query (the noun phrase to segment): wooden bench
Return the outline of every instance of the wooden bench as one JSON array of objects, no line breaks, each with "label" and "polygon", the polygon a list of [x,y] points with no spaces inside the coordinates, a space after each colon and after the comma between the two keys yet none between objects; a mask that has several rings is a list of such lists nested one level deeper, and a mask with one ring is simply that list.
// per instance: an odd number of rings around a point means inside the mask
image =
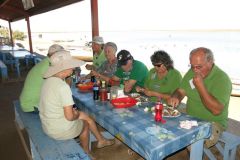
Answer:
[{"label": "wooden bench", "polygon": [[[226,131],[224,132],[223,132],[219,140],[215,146],[223,156],[223,160],[235,160],[236,152],[237,148],[240,144],[240,137],[230,133]],[[216,160],[215,156],[212,153],[210,149],[204,148],[204,152],[209,159],[212,160]]]},{"label": "wooden bench", "polygon": [[[74,139],[68,140],[55,140],[46,135],[43,131],[42,128],[39,116],[38,114],[30,113],[26,113],[22,111],[20,105],[19,101],[14,101],[15,115],[15,119],[16,127],[25,150],[29,159],[34,159],[41,160],[39,159],[48,160],[82,160],[90,160],[89,156],[88,156]],[[30,144],[30,148],[27,144],[25,138],[24,139],[23,129],[25,129],[28,135],[29,140]]]},{"label": "wooden bench", "polygon": [[7,67],[3,61],[1,59],[0,61],[0,69],[1,73],[2,81],[4,81],[8,79],[8,72]]}]

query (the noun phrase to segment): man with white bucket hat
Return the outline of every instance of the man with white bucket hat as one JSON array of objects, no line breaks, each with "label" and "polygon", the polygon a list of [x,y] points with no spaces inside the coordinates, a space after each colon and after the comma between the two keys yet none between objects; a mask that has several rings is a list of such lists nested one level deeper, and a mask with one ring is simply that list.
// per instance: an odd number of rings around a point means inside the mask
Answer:
[{"label": "man with white bucket hat", "polygon": [[49,58],[53,55],[59,51],[64,49],[61,45],[55,44],[54,44],[50,46],[47,55],[47,57],[33,67],[28,73],[26,78],[24,82],[24,86],[22,90],[19,98],[20,100],[21,108],[24,112],[33,113],[38,113],[38,109],[40,97],[41,88],[44,80],[43,79],[43,75],[46,71],[48,68],[50,64],[50,62]]},{"label": "man with white bucket hat", "polygon": [[93,41],[90,42],[92,46],[93,54],[94,54],[93,57],[93,63],[92,65],[88,64],[86,65],[86,69],[91,70],[95,70],[99,68],[106,60],[105,54],[103,49],[104,45],[104,43],[103,38],[99,36],[95,36],[94,38],[93,36]]}]

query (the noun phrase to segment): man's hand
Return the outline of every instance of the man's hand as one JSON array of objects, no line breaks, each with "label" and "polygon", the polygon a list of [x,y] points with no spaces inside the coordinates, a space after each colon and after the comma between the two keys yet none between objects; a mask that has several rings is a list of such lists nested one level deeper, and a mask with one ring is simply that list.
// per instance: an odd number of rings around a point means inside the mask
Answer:
[{"label": "man's hand", "polygon": [[93,65],[87,64],[86,63],[85,68],[88,70],[95,70],[95,67]]},{"label": "man's hand", "polygon": [[176,108],[179,104],[180,103],[179,99],[175,97],[172,97],[167,99],[167,104]]},{"label": "man's hand", "polygon": [[136,88],[135,88],[137,92],[144,92],[144,88],[140,87],[141,86],[136,86]]},{"label": "man's hand", "polygon": [[144,94],[150,97],[150,96],[154,96],[152,95],[152,91],[146,88],[145,90],[144,88]]},{"label": "man's hand", "polygon": [[93,76],[98,77],[99,75],[99,73],[93,70],[89,73]]},{"label": "man's hand", "polygon": [[201,86],[204,85],[203,82],[203,78],[201,74],[199,73],[195,73],[195,76],[193,78],[193,83],[197,89]]}]

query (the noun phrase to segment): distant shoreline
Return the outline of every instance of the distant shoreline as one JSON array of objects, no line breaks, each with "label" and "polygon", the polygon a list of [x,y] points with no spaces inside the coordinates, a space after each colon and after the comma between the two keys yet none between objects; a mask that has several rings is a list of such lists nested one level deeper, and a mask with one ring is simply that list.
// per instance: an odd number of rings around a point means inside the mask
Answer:
[{"label": "distant shoreline", "polygon": [[[162,30],[156,30],[158,29],[154,30],[155,29],[151,30],[105,30],[101,32],[131,32],[135,31],[137,32],[142,31],[146,32],[144,31],[155,31],[172,32],[170,31],[175,32],[240,32],[240,29],[205,29],[207,30],[203,29],[190,29],[174,30],[175,29],[171,30],[164,29]],[[90,33],[93,31],[81,30],[83,31],[80,30],[76,31],[33,31],[30,33],[75,33],[86,32],[90,32]],[[27,32],[23,32],[26,34],[27,34]]]}]

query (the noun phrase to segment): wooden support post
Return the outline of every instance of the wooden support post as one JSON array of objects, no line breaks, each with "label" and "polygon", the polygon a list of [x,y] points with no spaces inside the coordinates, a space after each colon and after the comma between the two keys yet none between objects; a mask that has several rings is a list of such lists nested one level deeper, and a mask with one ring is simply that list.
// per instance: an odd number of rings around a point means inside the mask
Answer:
[{"label": "wooden support post", "polygon": [[14,45],[13,38],[12,33],[13,35],[11,25],[10,21],[8,21],[9,25],[9,29],[10,33],[9,32],[10,36],[10,40],[13,47]]},{"label": "wooden support post", "polygon": [[26,17],[25,19],[27,22],[28,38],[29,38],[29,48],[31,53],[33,53],[32,40],[31,34],[30,23],[29,17]]},{"label": "wooden support post", "polygon": [[100,35],[99,34],[99,30],[98,15],[98,0],[91,0],[91,13],[92,19],[91,17],[92,21],[92,37]]}]

